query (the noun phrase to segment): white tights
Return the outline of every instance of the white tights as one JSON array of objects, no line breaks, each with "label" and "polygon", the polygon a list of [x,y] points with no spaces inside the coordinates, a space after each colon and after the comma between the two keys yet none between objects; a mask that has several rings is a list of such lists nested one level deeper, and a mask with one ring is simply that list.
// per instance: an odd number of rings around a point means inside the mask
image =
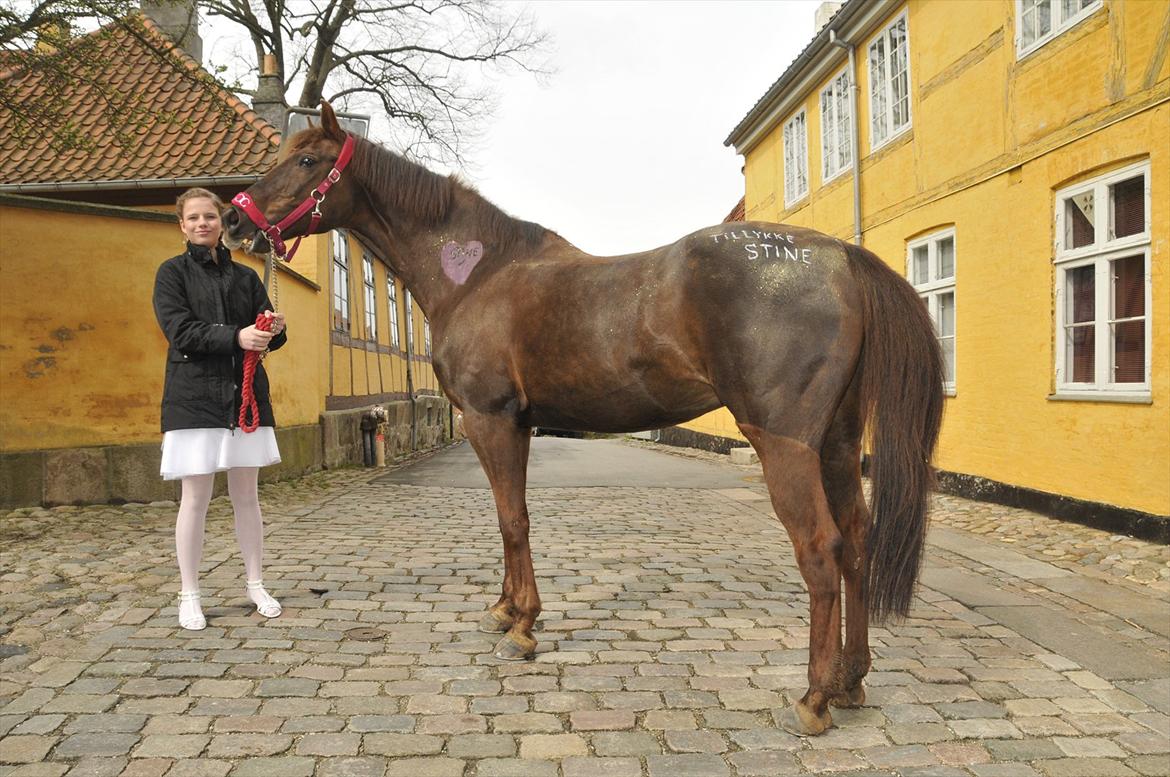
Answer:
[{"label": "white tights", "polygon": [[[182,479],[182,496],[177,518],[175,535],[182,591],[197,591],[199,587],[198,571],[202,556],[205,519],[214,484],[214,474],[187,477]],[[254,467],[231,468],[227,472],[228,487],[235,518],[235,531],[245,568],[246,580],[255,581],[262,579],[263,527],[258,497],[258,468]]]}]

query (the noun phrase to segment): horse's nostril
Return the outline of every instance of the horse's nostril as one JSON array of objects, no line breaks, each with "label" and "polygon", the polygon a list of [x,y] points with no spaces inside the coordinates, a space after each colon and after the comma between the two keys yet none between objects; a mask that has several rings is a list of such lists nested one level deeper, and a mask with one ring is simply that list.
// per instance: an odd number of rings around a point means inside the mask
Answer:
[{"label": "horse's nostril", "polygon": [[230,229],[236,227],[240,221],[238,212],[234,208],[230,208],[224,215],[224,224]]}]

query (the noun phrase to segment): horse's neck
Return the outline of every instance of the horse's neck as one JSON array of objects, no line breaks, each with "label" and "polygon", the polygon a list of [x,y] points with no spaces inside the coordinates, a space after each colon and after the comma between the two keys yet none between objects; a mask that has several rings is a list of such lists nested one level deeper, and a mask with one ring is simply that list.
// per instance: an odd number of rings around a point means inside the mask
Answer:
[{"label": "horse's neck", "polygon": [[[410,214],[379,212],[381,205],[373,196],[368,205],[370,212],[360,219],[362,225],[359,229],[382,249],[392,266],[432,321],[440,321],[461,296],[480,282],[496,268],[511,261],[523,261],[540,251],[540,245],[518,240],[500,242],[498,220],[506,217],[496,213],[493,208],[480,206],[477,193],[461,189],[454,194],[449,212],[437,224],[427,224]],[[564,242],[551,232],[544,231],[543,240]],[[483,252],[477,261],[473,258],[477,249]],[[473,259],[471,268],[465,263]],[[444,253],[451,254],[444,262]]]}]

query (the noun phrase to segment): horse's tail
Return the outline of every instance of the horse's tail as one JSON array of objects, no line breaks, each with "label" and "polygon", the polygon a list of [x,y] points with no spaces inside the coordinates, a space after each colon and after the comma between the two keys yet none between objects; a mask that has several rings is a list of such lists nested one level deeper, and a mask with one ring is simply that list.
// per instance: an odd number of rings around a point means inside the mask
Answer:
[{"label": "horse's tail", "polygon": [[879,622],[892,615],[906,617],[920,569],[927,524],[929,494],[935,482],[931,462],[941,424],[944,374],[941,353],[929,312],[910,283],[865,248],[849,245],[850,264],[864,294],[864,337],[861,355],[861,408],[869,426],[872,524],[868,535],[867,572],[868,606],[872,617]]}]

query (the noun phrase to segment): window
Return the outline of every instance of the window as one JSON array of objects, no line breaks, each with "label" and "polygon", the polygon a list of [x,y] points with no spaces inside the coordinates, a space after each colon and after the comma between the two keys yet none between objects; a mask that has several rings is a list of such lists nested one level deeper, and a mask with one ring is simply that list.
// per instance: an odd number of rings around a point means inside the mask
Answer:
[{"label": "window", "polygon": [[950,228],[908,243],[907,272],[909,279],[926,304],[935,325],[944,363],[944,389],[953,395],[955,387],[955,230]]},{"label": "window", "polygon": [[806,113],[802,110],[784,125],[783,134],[785,174],[785,202],[786,208],[808,194],[807,153]]},{"label": "window", "polygon": [[1102,6],[1101,0],[1017,0],[1017,29],[1016,40],[1018,56],[1022,57],[1036,50],[1052,39],[1086,18]]},{"label": "window", "polygon": [[428,318],[424,317],[423,322],[424,344],[424,351],[427,356],[432,356],[432,347],[431,326]]},{"label": "window", "polygon": [[333,298],[332,324],[335,331],[348,332],[350,319],[349,300],[349,248],[347,236],[344,232],[336,230],[332,232],[333,286],[332,294]]},{"label": "window", "polygon": [[376,297],[373,259],[363,251],[363,281],[365,325],[366,326],[365,339],[372,341],[377,341]]},{"label": "window", "polygon": [[405,303],[406,349],[408,357],[414,353],[413,308],[413,299],[409,289],[405,293]]},{"label": "window", "polygon": [[396,349],[400,347],[399,316],[397,294],[397,288],[393,274],[388,272],[387,275],[387,291],[389,318],[388,316],[389,325],[390,341],[391,347]]},{"label": "window", "polygon": [[851,104],[849,97],[849,73],[843,70],[820,94],[822,145],[822,182],[828,182],[852,166]]},{"label": "window", "polygon": [[1150,269],[1150,167],[1147,161],[1057,192],[1055,218],[1056,240],[1056,390],[1058,395],[1115,393],[1148,396],[1150,390],[1151,294]]},{"label": "window", "polygon": [[905,13],[883,31],[868,47],[869,75],[871,94],[871,150],[875,150],[911,126],[908,55],[908,39]]}]

